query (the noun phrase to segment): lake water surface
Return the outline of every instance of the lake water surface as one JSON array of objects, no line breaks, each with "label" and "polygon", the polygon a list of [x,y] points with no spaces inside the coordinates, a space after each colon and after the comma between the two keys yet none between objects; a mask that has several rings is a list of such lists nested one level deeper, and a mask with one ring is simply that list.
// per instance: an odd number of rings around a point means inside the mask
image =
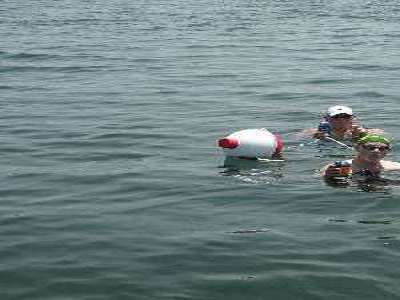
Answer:
[{"label": "lake water surface", "polygon": [[[341,148],[323,149],[310,140],[299,138],[295,133],[317,124],[323,110],[334,104],[350,105],[365,126],[385,129],[396,140],[390,159],[399,161],[400,67],[398,58],[400,45],[398,1],[226,0],[195,0],[29,1],[3,0],[0,4],[0,160],[2,172],[0,180],[0,299],[191,299],[196,300],[241,299],[400,299],[400,186],[330,187],[318,176],[318,169],[328,162],[349,157],[352,153]],[[279,132],[285,142],[285,163],[227,162],[215,144],[217,139],[239,129],[262,127]]]}]

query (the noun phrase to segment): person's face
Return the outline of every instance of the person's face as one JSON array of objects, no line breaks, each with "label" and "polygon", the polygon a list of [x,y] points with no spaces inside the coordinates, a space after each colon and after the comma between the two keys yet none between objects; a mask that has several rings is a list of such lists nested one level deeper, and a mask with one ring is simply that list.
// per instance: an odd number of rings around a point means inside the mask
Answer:
[{"label": "person's face", "polygon": [[368,143],[357,145],[357,149],[358,151],[360,156],[367,161],[374,162],[381,161],[379,160],[383,159],[390,150],[389,146],[383,143],[375,142],[368,142]]},{"label": "person's face", "polygon": [[351,130],[352,128],[352,124],[353,116],[346,114],[339,114],[328,118],[330,119],[329,120],[329,122],[334,129]]}]

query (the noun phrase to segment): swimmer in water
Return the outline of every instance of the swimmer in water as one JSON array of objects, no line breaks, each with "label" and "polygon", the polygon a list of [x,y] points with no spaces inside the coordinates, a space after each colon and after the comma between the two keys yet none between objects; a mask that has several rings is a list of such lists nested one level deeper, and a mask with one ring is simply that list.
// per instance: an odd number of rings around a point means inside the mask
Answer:
[{"label": "swimmer in water", "polygon": [[391,141],[382,135],[367,134],[357,140],[354,147],[356,152],[354,158],[349,160],[334,162],[336,163],[329,164],[322,169],[322,176],[327,180],[336,180],[342,178],[364,179],[367,178],[379,178],[382,171],[400,171],[400,163],[391,161],[384,160],[384,157],[388,154],[391,149]]},{"label": "swimmer in water", "polygon": [[362,136],[368,133],[375,134],[381,134],[384,130],[376,129],[368,129],[361,126],[356,120],[353,113],[352,109],[350,107],[339,105],[329,107],[324,116],[321,120],[318,128],[314,128],[303,131],[308,135],[310,135],[314,138],[322,140],[327,139],[325,140],[332,139],[340,141],[354,141],[358,139]]}]

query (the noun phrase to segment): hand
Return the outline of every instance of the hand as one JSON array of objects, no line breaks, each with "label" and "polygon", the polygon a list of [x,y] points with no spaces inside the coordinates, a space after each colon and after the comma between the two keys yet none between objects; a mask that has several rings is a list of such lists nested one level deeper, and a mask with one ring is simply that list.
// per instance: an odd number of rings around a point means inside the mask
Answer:
[{"label": "hand", "polygon": [[362,136],[367,133],[368,133],[367,129],[364,128],[358,125],[353,125],[352,128],[352,137],[356,139],[360,138]]},{"label": "hand", "polygon": [[340,167],[336,167],[335,165],[331,164],[330,163],[323,171],[323,176],[328,179],[335,178],[335,177],[339,177],[343,176],[342,173],[342,171]]}]

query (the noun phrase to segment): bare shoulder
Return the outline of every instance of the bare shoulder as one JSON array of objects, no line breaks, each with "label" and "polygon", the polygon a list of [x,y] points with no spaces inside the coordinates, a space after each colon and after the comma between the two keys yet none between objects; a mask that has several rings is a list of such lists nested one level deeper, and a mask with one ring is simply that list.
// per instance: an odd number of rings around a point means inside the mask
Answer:
[{"label": "bare shoulder", "polygon": [[366,128],[367,133],[371,134],[375,134],[380,135],[385,133],[386,132],[382,129],[378,128]]},{"label": "bare shoulder", "polygon": [[384,160],[380,162],[382,166],[385,171],[394,171],[399,170],[400,172],[400,164],[399,162],[387,161]]},{"label": "bare shoulder", "polygon": [[352,130],[353,137],[359,138],[362,134],[368,133],[366,134],[376,134],[378,135],[383,134],[385,133],[383,129],[375,128],[365,128],[358,124],[354,124],[356,125],[353,125]]}]

